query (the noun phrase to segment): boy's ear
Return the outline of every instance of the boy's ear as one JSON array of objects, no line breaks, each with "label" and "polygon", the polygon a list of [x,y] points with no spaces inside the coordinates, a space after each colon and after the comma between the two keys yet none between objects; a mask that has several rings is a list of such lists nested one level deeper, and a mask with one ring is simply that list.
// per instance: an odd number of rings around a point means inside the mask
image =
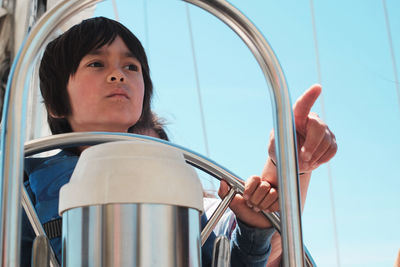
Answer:
[{"label": "boy's ear", "polygon": [[61,119],[66,117],[64,116],[62,116],[54,114],[54,112],[52,112],[52,111],[48,109],[48,112],[51,117],[57,119]]},{"label": "boy's ear", "polygon": [[50,105],[45,105],[46,109],[47,112],[49,116],[55,119],[59,119],[66,118],[66,116],[62,115],[57,115],[55,111],[54,113],[53,110],[48,106]]}]

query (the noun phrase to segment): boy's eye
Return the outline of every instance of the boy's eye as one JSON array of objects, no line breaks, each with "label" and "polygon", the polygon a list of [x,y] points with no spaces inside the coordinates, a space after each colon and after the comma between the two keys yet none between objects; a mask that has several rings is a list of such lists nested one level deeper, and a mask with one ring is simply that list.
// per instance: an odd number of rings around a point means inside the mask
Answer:
[{"label": "boy's eye", "polygon": [[138,66],[134,64],[130,64],[125,67],[125,68],[131,71],[138,71]]},{"label": "boy's eye", "polygon": [[103,67],[104,65],[100,62],[93,62],[89,64],[88,63],[88,67],[95,67],[95,68],[99,67]]}]

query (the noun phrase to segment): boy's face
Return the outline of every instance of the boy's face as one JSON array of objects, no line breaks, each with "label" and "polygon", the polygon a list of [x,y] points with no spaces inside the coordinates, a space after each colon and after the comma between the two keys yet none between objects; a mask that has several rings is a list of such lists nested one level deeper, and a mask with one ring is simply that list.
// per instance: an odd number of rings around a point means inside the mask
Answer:
[{"label": "boy's face", "polygon": [[67,86],[71,107],[71,114],[67,118],[74,132],[85,131],[100,131],[127,132],[128,128],[136,123],[141,116],[144,93],[144,84],[141,66],[140,62],[134,57],[121,38],[118,36],[110,45],[106,45],[90,53],[83,58],[75,74],[70,76]]}]

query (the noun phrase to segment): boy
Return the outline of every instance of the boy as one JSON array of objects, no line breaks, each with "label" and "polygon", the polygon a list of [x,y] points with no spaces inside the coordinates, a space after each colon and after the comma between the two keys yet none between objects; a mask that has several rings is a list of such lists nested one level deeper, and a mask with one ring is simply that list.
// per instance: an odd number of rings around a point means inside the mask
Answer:
[{"label": "boy", "polygon": [[[48,114],[48,123],[53,134],[84,131],[133,132],[151,128],[152,122],[151,102],[152,86],[147,58],[140,41],[126,28],[118,22],[104,18],[93,18],[76,25],[46,46],[39,71],[41,91]],[[276,170],[272,162],[274,155],[274,139],[271,137],[270,154],[271,160],[268,160],[261,177],[255,176],[247,181],[243,198],[237,195],[230,206],[237,218],[237,224],[232,235],[232,249],[231,266],[265,266],[270,250],[270,240],[273,230],[270,223],[259,211],[276,211],[278,207],[276,184]],[[45,226],[58,219],[58,193],[61,186],[68,182],[83,147],[73,150],[64,150],[54,156],[43,159],[27,159],[25,164],[28,177],[27,187],[41,222]],[[330,159],[336,151],[336,143],[333,135],[325,125],[308,113],[320,91],[319,86],[313,86],[298,102],[298,107],[295,111],[296,125],[299,120],[302,138],[299,143],[302,153],[300,159],[300,169],[305,173],[301,181],[301,189],[306,192],[311,171],[320,164]],[[211,246],[206,245],[202,247],[203,266],[211,266]],[[61,238],[57,236],[50,240],[59,261],[61,256]],[[222,183],[219,192],[220,196],[224,196],[228,190],[227,184]],[[29,245],[23,248],[22,257],[25,251],[29,251]],[[203,215],[202,222],[206,219]]]}]

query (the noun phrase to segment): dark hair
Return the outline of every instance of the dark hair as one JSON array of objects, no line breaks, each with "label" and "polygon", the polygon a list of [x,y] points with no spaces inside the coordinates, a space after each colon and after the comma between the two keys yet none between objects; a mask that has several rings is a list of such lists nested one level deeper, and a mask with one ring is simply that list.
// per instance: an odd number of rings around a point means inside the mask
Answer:
[{"label": "dark hair", "polygon": [[165,127],[166,123],[164,119],[159,117],[154,113],[152,113],[152,127],[154,131],[158,134],[159,138],[164,140],[169,141],[169,138],[165,130]]},{"label": "dark hair", "polygon": [[151,100],[153,89],[147,58],[143,47],[137,37],[128,29],[118,22],[104,17],[97,17],[82,21],[81,23],[74,26],[48,44],[44,52],[41,62],[39,72],[41,93],[45,103],[48,115],[48,123],[53,134],[73,132],[68,120],[64,117],[71,114],[71,107],[67,90],[67,86],[70,76],[75,74],[83,57],[92,51],[113,42],[118,35],[132,53],[141,64],[145,89],[143,102],[142,113],[137,123],[129,128],[128,132],[133,132],[133,127],[144,128],[151,127],[152,122],[151,107]]},{"label": "dark hair", "polygon": [[159,135],[160,139],[167,141],[169,141],[169,138],[163,126],[164,125],[156,124],[154,128],[155,132]]},{"label": "dark hair", "polygon": [[144,135],[148,135],[148,130],[152,130],[159,136],[157,137],[161,139],[169,142],[169,138],[165,129],[166,122],[164,118],[159,117],[156,113],[152,112],[151,111],[151,115],[152,117],[151,122],[148,127],[143,128],[141,127],[137,127],[136,125],[131,129],[133,129],[132,133],[134,133]]}]

